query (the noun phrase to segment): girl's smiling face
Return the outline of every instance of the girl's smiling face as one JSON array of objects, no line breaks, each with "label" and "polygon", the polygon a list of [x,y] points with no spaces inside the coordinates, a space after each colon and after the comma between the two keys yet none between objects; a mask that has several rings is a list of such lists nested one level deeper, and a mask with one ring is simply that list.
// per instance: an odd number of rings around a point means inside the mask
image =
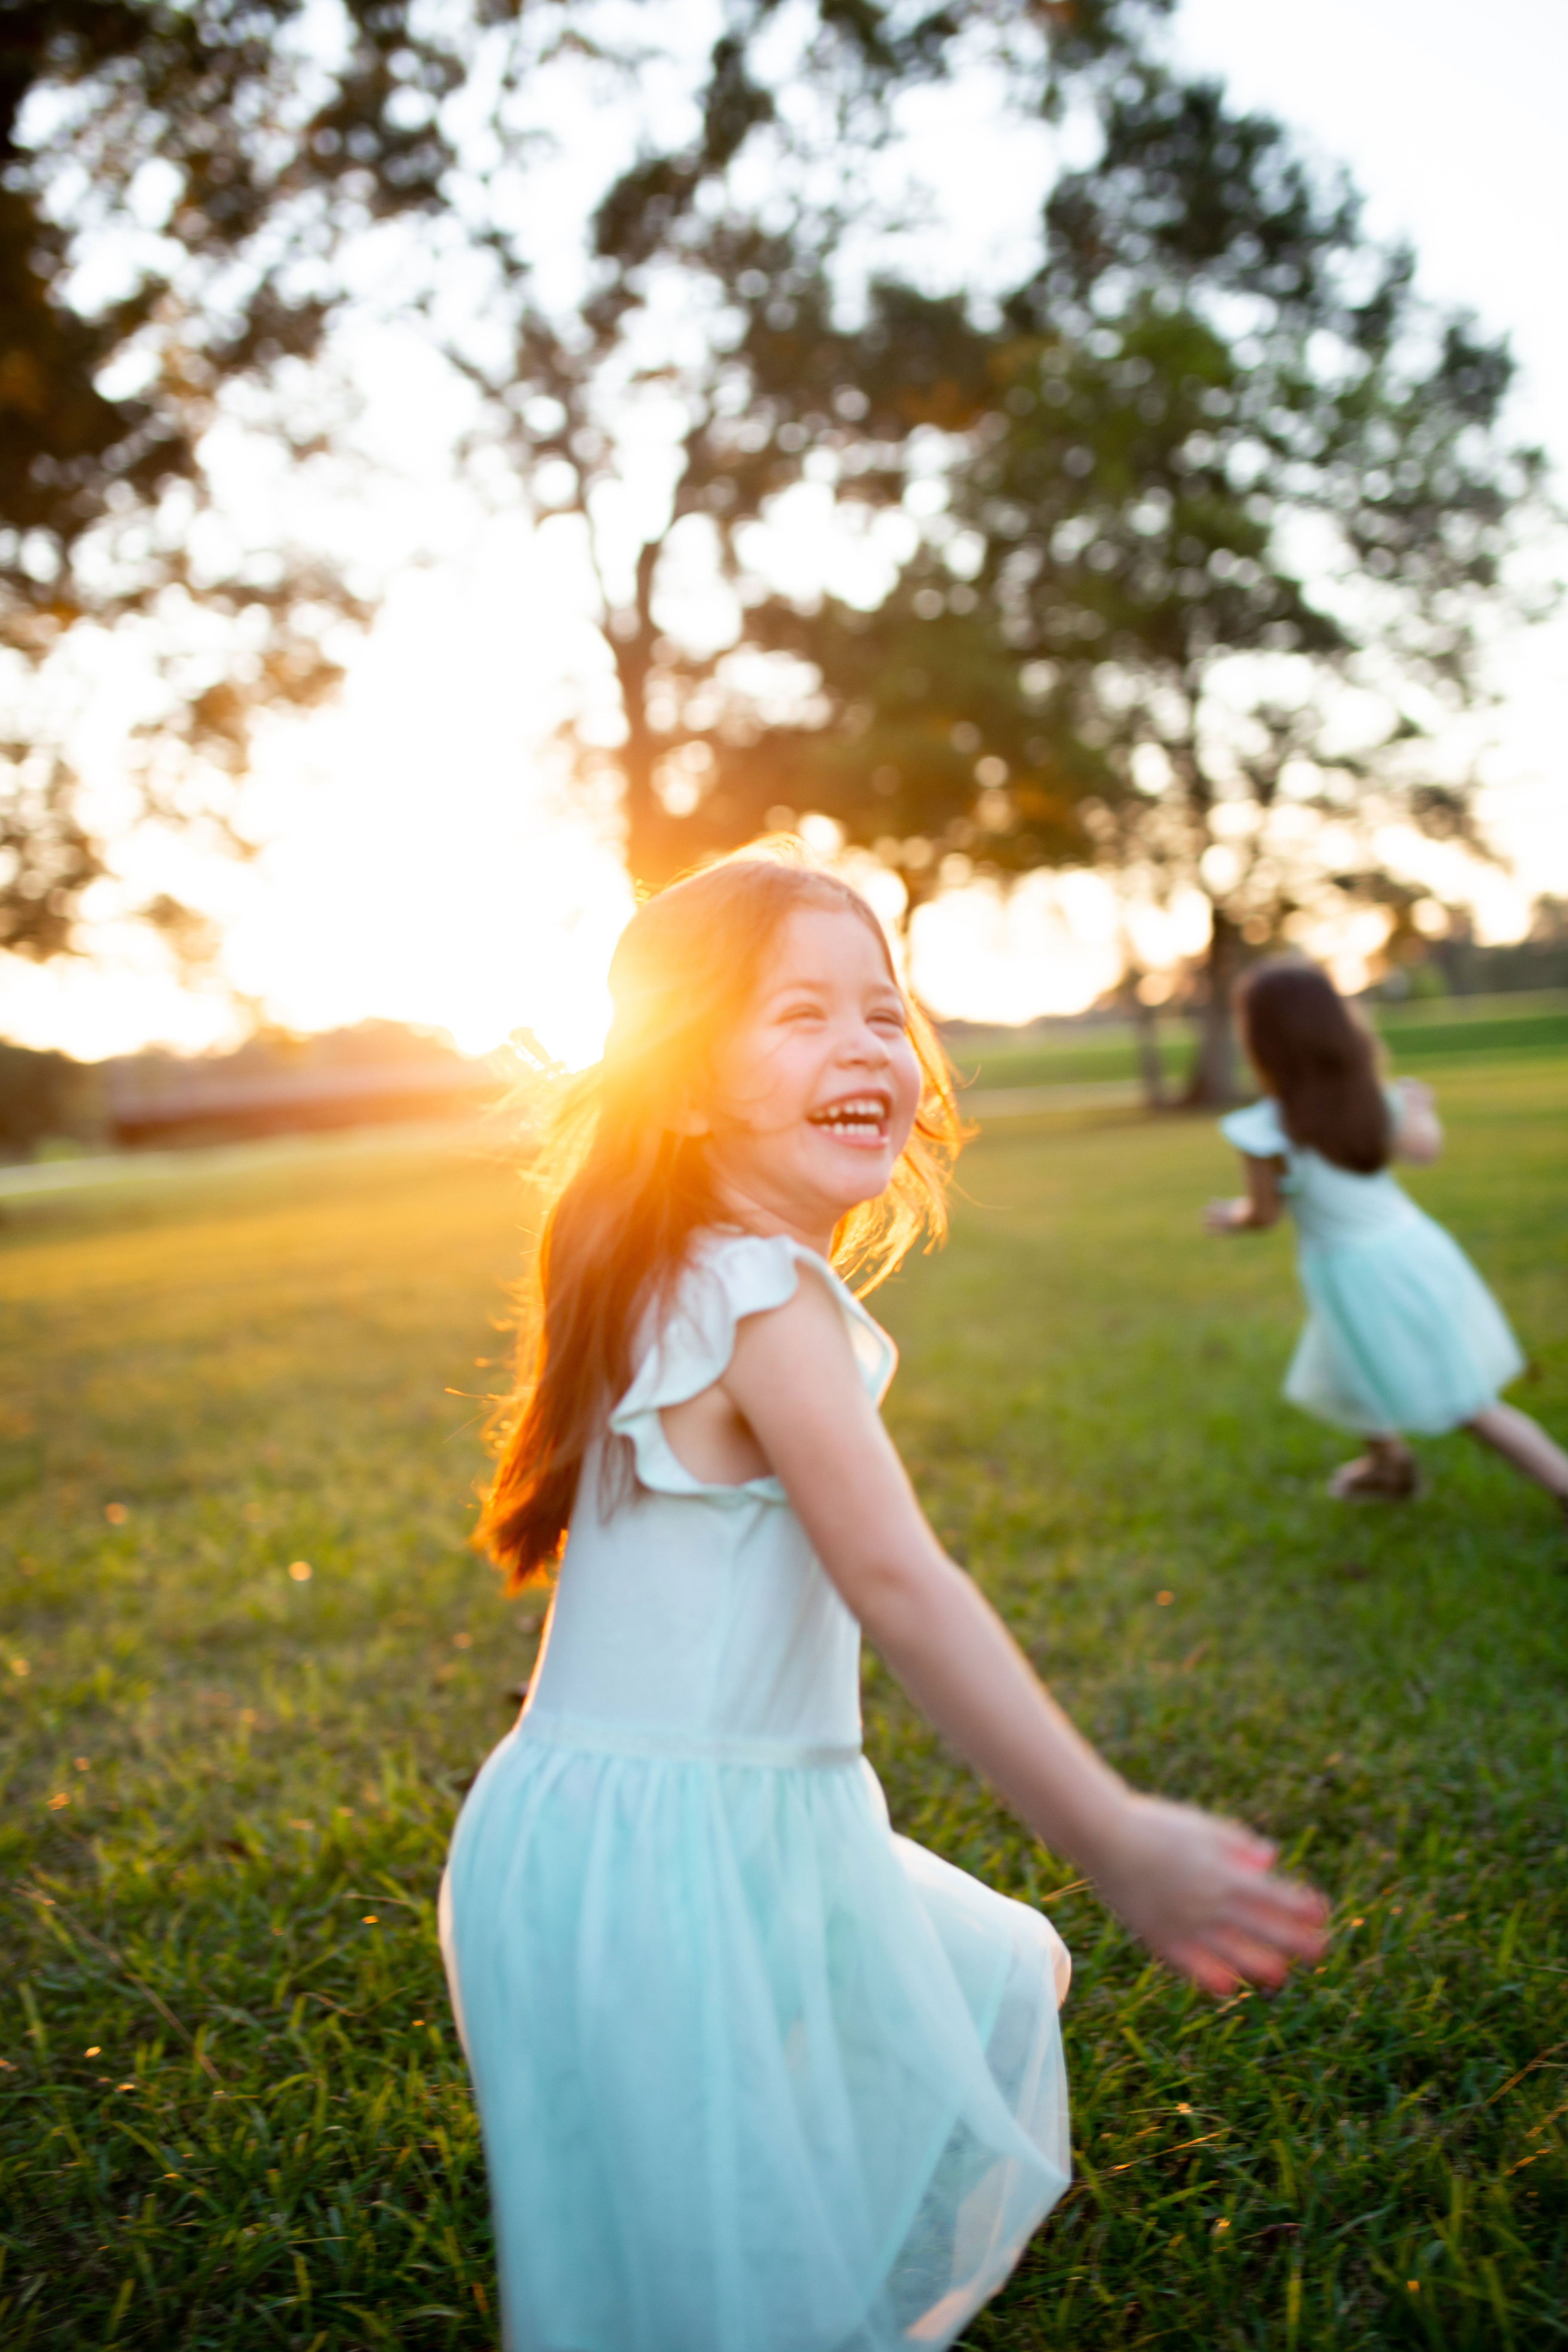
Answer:
[{"label": "girl's smiling face", "polygon": [[909,1035],[905,1003],[873,925],[848,910],[808,906],[791,914],[782,927],[751,1003],[718,1055],[712,1100],[691,1124],[706,1136],[715,1188],[743,1222],[766,1230],[785,1230],[822,1251],[843,1215],[885,1190],[910,1133],[921,1097],[921,1071]]}]

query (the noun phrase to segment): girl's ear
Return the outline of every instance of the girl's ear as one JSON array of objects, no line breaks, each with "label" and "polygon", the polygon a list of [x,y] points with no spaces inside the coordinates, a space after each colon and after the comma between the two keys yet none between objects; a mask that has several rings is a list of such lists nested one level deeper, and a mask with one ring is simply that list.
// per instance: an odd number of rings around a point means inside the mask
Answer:
[{"label": "girl's ear", "polygon": [[705,1113],[688,1104],[668,1116],[665,1121],[666,1130],[686,1138],[699,1138],[711,1133],[711,1122]]}]

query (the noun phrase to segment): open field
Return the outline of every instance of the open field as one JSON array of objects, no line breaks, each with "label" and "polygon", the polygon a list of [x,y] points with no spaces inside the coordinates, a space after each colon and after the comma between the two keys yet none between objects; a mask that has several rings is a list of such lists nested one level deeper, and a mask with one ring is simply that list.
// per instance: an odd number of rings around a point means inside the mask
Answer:
[{"label": "open field", "polygon": [[[461,1542],[518,1198],[493,1162],[411,1145],[9,1203],[0,1233],[0,2339],[7,2347],[490,2348],[497,2339],[478,2140],[439,1980],[432,1900],[458,1787],[505,1724],[537,1634],[537,1606],[503,1602]],[[995,1883],[1049,1903],[1078,1962],[1067,2021],[1080,2178],[1007,2291],[966,2339],[987,2352],[1110,2352],[1110,2347],[1542,2347],[1568,2342],[1568,1542],[1546,1502],[1458,1438],[1422,1446],[1433,1491],[1403,1512],[1331,1506],[1321,1482],[1344,1447],[1276,1398],[1297,1313],[1288,1238],[1205,1242],[1196,1217],[1235,1165],[1206,1121],[1020,1125],[974,1148],[951,1249],[908,1270],[878,1302],[905,1352],[889,1413],[932,1513],[1083,1721],[1131,1772],[1263,1822],[1334,1895],[1339,1931],[1326,1965],[1279,1997],[1212,2005],[1147,1966],[1062,1865],[1027,1844],[870,1667],[868,1739],[900,1826]],[[1451,1149],[1411,1187],[1461,1237],[1500,1292],[1535,1365],[1517,1401],[1568,1433],[1568,1057],[1436,1063]]]},{"label": "open field", "polygon": [[[1395,1061],[1426,1074],[1429,1066],[1530,1052],[1560,1056],[1568,1051],[1568,991],[1542,991],[1505,995],[1430,999],[1368,1006],[1376,1027]],[[1135,1080],[1139,1072],[1132,1023],[1096,1015],[1020,1030],[971,1031],[953,1038],[954,1058],[963,1074],[984,1089]],[[1166,1013],[1159,1022],[1160,1053],[1169,1083],[1178,1087],[1188,1074],[1193,1054],[1192,1025],[1179,1014]]]}]

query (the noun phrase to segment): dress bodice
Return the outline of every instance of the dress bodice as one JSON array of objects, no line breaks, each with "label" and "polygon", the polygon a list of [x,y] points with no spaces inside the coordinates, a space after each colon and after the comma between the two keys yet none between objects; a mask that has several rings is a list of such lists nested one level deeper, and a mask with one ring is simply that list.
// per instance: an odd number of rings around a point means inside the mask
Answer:
[{"label": "dress bodice", "polygon": [[[1340,1167],[1314,1150],[1295,1144],[1287,1133],[1276,1099],[1268,1096],[1220,1121],[1222,1133],[1247,1157],[1282,1160],[1286,1167],[1279,1185],[1304,1245],[1334,1248],[1361,1242],[1420,1217],[1420,1213],[1388,1167],[1368,1175]],[[1396,1129],[1402,1108],[1398,1094],[1389,1091],[1390,1117]]]},{"label": "dress bodice", "polygon": [[632,1381],[584,1466],[542,1657],[521,1727],[528,1734],[628,1753],[678,1751],[741,1763],[810,1750],[859,1748],[859,1628],[821,1567],[779,1481],[768,1475],[729,1486],[708,1485],[682,1465],[668,1442],[660,1412],[708,1389],[728,1368],[740,1319],[785,1303],[807,1266],[838,1300],[867,1391],[879,1402],[897,1362],[894,1346],[820,1256],[785,1237],[709,1232],[699,1236],[672,1296],[644,1327]]},{"label": "dress bodice", "polygon": [[1007,2274],[1070,2177],[1066,2079],[1057,2013],[1070,1964],[1050,1923],[896,1834],[859,1738],[858,1632],[774,1478],[708,1486],[673,1454],[659,1416],[722,1376],[742,1318],[782,1306],[803,1280],[823,1280],[840,1307],[868,1393],[879,1400],[895,1360],[890,1343],[815,1254],[781,1238],[706,1233],[633,1355],[636,1374],[608,1419],[608,1481],[600,1447],[581,1479],[542,1657],[524,1714],[480,1769],[459,1816],[439,1903],[443,1950],[483,2127],[509,2345],[677,2352],[944,2352]]}]

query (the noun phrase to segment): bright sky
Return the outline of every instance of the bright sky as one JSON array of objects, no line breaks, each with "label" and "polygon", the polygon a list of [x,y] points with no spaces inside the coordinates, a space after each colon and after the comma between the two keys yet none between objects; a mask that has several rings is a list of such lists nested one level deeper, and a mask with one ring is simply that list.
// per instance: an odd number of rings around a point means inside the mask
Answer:
[{"label": "bright sky", "polygon": [[[593,1054],[606,1013],[601,975],[630,901],[614,856],[568,799],[550,741],[578,681],[601,672],[604,656],[581,622],[585,584],[564,531],[486,518],[443,485],[444,392],[405,349],[368,352],[364,379],[376,387],[366,430],[400,468],[355,523],[365,544],[431,548],[430,564],[400,572],[337,707],[264,744],[250,820],[272,845],[255,868],[191,876],[190,887],[226,919],[231,978],[275,1019],[315,1028],[377,1014],[448,1027],[468,1050],[485,1050],[522,1022],[572,1062]],[[1568,235],[1568,162],[1555,111],[1568,78],[1568,8],[1563,0],[1493,0],[1483,19],[1456,0],[1316,0],[1310,11],[1279,0],[1182,0],[1177,43],[1186,60],[1224,75],[1237,98],[1282,114],[1359,180],[1376,229],[1412,237],[1428,292],[1475,308],[1489,329],[1509,332],[1523,367],[1518,424],[1568,460],[1568,309],[1560,299]],[[1115,978],[1119,949],[1110,896],[1089,877],[1040,876],[1002,907],[988,892],[963,892],[924,911],[915,929],[915,980],[938,1012],[997,1020],[1079,1008]],[[1509,698],[1488,763],[1495,835],[1521,859],[1528,889],[1495,875],[1478,892],[1483,930],[1509,936],[1534,890],[1568,891],[1568,761],[1561,751],[1560,691],[1568,666],[1568,617],[1505,657]],[[94,1055],[156,1039],[193,1048],[230,1040],[236,1016],[223,995],[178,991],[146,949],[125,938],[108,965],[33,971],[0,961],[0,1033]],[[921,101],[952,237],[994,258],[1030,220],[1047,164],[1037,133],[1016,132],[1001,169],[984,91]],[[1197,909],[1183,909],[1144,951],[1175,955],[1202,938]],[[286,494],[277,485],[236,478],[236,500]],[[795,562],[812,529],[805,515],[777,552]]]},{"label": "bright sky", "polygon": [[[1542,444],[1568,476],[1568,157],[1560,102],[1568,83],[1568,4],[1550,0],[1178,0],[1177,49],[1193,65],[1223,76],[1235,100],[1285,118],[1322,154],[1346,163],[1367,200],[1367,225],[1380,236],[1407,237],[1418,256],[1421,283],[1439,301],[1472,309],[1489,331],[1507,334],[1521,369],[1514,420],[1519,436]],[[1563,686],[1568,677],[1568,610],[1523,638],[1499,667],[1509,701],[1496,719],[1489,817],[1494,837],[1518,862],[1529,893],[1568,890],[1568,756],[1563,735]],[[1510,929],[1511,894],[1494,886],[1481,896],[1482,919]]]}]

